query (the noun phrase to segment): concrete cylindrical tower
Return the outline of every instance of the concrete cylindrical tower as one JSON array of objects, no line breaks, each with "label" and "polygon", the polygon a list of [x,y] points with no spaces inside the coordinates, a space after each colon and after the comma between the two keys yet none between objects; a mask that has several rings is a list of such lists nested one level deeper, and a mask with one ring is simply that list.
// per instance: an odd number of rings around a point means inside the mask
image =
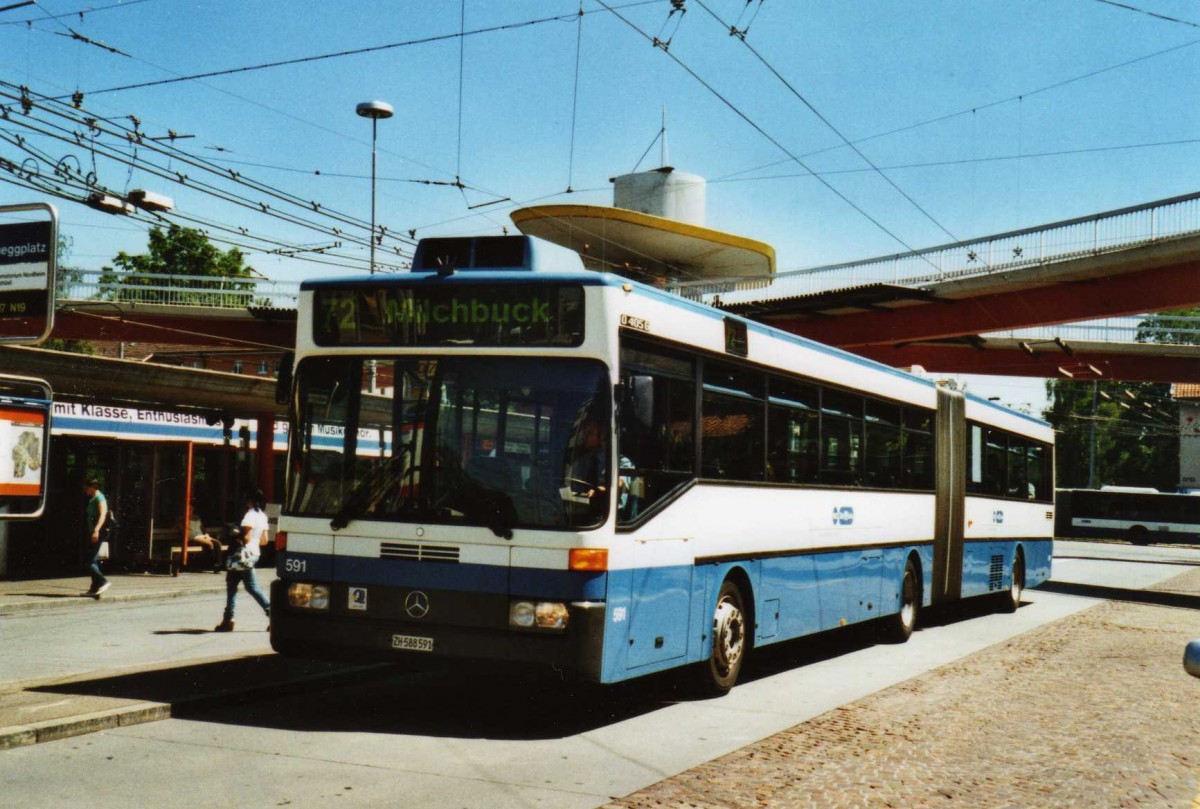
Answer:
[{"label": "concrete cylindrical tower", "polygon": [[706,179],[697,175],[677,171],[669,166],[651,171],[622,175],[614,178],[614,206],[621,208],[703,227],[706,222]]}]

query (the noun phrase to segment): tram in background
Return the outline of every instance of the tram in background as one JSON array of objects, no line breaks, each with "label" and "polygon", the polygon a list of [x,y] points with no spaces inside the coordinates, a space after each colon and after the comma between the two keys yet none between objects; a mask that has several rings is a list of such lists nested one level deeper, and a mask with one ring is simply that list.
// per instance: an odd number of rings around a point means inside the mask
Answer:
[{"label": "tram in background", "polygon": [[1050,577],[1053,522],[1053,432],[1047,423],[888,367],[614,275],[585,271],[577,254],[525,236],[420,241],[411,273],[305,282],[301,289],[293,380],[284,380],[291,403],[289,454],[271,625],[271,645],[283,654],[338,659],[385,659],[421,655],[542,662],[606,684],[692,663],[705,683],[720,692],[733,686],[750,649],[862,621],[876,621],[893,640],[907,640],[923,606],[990,596],[1004,609],[1016,609],[1023,589]]},{"label": "tram in background", "polygon": [[1059,490],[1057,496],[1059,506],[1056,535],[1064,537],[1123,539],[1135,545],[1147,545],[1153,543],[1200,543],[1200,494],[1165,493],[1151,488],[1105,486],[1098,490],[1088,489]]}]

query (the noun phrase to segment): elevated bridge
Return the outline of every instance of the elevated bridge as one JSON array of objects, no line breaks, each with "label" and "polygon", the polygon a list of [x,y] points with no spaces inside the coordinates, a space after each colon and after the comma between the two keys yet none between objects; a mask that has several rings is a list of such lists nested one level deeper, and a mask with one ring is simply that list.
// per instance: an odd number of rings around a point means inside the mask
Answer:
[{"label": "elevated bridge", "polygon": [[898,366],[922,365],[930,370],[1040,376],[1085,375],[1164,381],[1196,381],[1200,351],[1194,346],[1099,340],[1046,347],[999,332],[1200,305],[1200,194],[1192,194],[1094,215],[904,254],[779,274],[768,290],[758,281],[679,284],[679,294],[705,299],[728,310]]},{"label": "elevated bridge", "polygon": [[[1139,342],[1132,326],[1058,325],[1200,305],[1200,197],[1198,193],[914,252],[777,274],[768,287],[761,276],[675,284],[674,292],[900,367],[918,365],[934,371],[1058,377],[1069,376],[1200,383],[1200,349],[1193,345]],[[117,281],[100,272],[75,271],[61,283],[54,338],[290,349],[293,344],[299,283],[252,278],[204,278],[149,274],[121,275]],[[1050,331],[1027,333],[1019,330],[1049,327]]]}]

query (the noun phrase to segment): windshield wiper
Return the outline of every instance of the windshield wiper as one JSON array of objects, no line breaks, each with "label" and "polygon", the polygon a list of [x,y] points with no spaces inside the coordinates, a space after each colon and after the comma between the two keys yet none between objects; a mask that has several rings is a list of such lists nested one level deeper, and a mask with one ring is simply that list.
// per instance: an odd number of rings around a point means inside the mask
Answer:
[{"label": "windshield wiper", "polygon": [[501,488],[478,481],[466,472],[450,453],[439,453],[440,469],[450,479],[445,489],[430,505],[430,511],[435,512],[443,506],[453,506],[469,518],[480,522],[490,529],[494,534],[507,540],[511,540],[518,517],[512,496]]},{"label": "windshield wiper", "polygon": [[348,524],[381,500],[393,486],[400,482],[408,470],[402,467],[402,460],[411,453],[411,444],[401,445],[398,453],[385,463],[373,467],[366,477],[355,486],[345,498],[343,506],[331,519],[330,527],[334,532],[345,528]]}]

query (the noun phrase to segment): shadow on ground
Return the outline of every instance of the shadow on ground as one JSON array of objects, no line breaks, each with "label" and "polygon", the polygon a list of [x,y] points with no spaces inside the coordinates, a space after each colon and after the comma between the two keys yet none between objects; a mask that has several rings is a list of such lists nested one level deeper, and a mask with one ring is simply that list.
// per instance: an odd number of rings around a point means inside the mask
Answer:
[{"label": "shadow on ground", "polygon": [[1050,581],[1040,585],[1039,589],[1065,595],[1099,599],[1196,610],[1200,608],[1200,596],[1188,594],[1149,590],[1120,588],[1107,586]]},{"label": "shadow on ground", "polygon": [[[703,666],[692,666],[608,686],[574,682],[549,669],[452,660],[434,660],[360,666],[295,660],[273,654],[38,688],[44,692],[103,696],[173,704],[173,715],[214,723],[304,732],[406,734],[453,738],[486,738],[502,740],[535,740],[564,738],[618,723],[681,702],[715,698],[703,688]],[[877,626],[864,624],[756,649],[748,659],[741,681],[748,682],[864,649],[876,643]],[[976,601],[926,614],[926,625],[943,625],[973,618],[992,609]],[[160,630],[158,634],[207,634],[207,629]]]}]

